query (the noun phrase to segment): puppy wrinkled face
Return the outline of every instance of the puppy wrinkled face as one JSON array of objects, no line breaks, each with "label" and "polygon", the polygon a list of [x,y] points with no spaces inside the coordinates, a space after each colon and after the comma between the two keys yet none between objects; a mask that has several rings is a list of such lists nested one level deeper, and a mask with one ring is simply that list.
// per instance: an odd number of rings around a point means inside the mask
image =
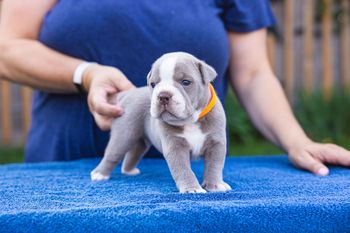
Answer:
[{"label": "puppy wrinkled face", "polygon": [[151,116],[162,120],[172,125],[183,125],[189,122],[194,122],[198,119],[198,115],[207,103],[209,97],[208,84],[216,76],[216,72],[211,67],[187,53],[178,52],[164,55],[153,64],[152,69],[148,76],[148,84],[152,93],[151,98]]}]

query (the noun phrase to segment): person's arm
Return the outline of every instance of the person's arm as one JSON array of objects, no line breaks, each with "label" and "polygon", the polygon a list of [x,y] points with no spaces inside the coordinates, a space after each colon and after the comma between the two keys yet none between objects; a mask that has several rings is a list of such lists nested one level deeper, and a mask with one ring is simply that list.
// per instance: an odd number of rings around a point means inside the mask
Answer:
[{"label": "person's arm", "polygon": [[72,82],[71,76],[75,69],[82,61],[59,53],[52,50],[37,41],[37,39],[44,15],[52,8],[57,0],[6,0],[3,2],[0,22],[0,78],[30,86],[34,88],[52,92],[67,93],[76,92],[76,88]]},{"label": "person's arm", "polygon": [[[4,0],[2,4],[0,24],[0,79],[3,79],[32,87],[36,89],[58,93],[76,93],[77,91],[72,81],[73,74],[78,65],[84,61],[68,56],[48,48],[37,40],[40,29],[45,15],[55,4],[57,0]],[[99,65],[92,65],[85,71],[83,79],[83,86],[89,93],[89,107],[97,123],[101,128],[106,130],[110,127],[111,119],[122,114],[122,108],[108,104],[107,99],[108,95],[120,91],[134,87],[125,76],[116,68]]]},{"label": "person's arm", "polygon": [[229,32],[229,38],[231,50],[230,75],[230,81],[240,100],[255,125],[262,133],[265,137],[288,153],[290,161],[297,167],[311,171],[319,175],[326,175],[330,172],[324,164],[326,163],[350,166],[350,152],[338,146],[331,144],[318,144],[309,139],[295,118],[289,105],[282,88],[278,80],[274,74],[268,61],[266,45],[266,30],[262,29],[254,32],[246,33],[239,33]]}]

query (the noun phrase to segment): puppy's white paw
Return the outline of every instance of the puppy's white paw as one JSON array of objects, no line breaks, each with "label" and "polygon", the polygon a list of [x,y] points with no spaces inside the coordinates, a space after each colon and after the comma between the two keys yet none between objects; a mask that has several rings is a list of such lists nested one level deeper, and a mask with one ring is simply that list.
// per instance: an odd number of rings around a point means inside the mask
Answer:
[{"label": "puppy's white paw", "polygon": [[232,188],[225,182],[224,181],[216,183],[211,183],[204,181],[202,185],[202,187],[206,190],[210,192],[226,192],[232,190]]},{"label": "puppy's white paw", "polygon": [[191,188],[180,188],[180,193],[205,193],[208,192],[201,187],[196,187],[198,188],[193,187]]},{"label": "puppy's white paw", "polygon": [[111,177],[109,175],[105,175],[97,171],[93,170],[90,174],[92,182],[93,181],[100,181],[107,180]]},{"label": "puppy's white paw", "polygon": [[130,170],[125,170],[123,168],[121,172],[123,172],[121,173],[129,176],[135,176],[141,173],[139,169],[138,168],[134,168]]}]

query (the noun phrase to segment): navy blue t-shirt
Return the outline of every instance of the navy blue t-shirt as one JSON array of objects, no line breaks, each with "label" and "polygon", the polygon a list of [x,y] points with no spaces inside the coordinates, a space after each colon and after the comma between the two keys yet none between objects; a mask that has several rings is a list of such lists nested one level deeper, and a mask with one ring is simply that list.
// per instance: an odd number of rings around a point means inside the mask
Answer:
[{"label": "navy blue t-shirt", "polygon": [[[117,67],[137,86],[146,86],[146,76],[155,60],[165,53],[177,51],[188,52],[205,61],[216,69],[218,76],[214,83],[219,98],[223,101],[226,91],[226,75],[230,58],[227,31],[248,32],[270,26],[275,22],[268,0],[164,0],[160,1],[150,0],[104,0],[100,1],[92,0],[60,0],[45,17],[40,34],[39,39],[45,45],[57,51],[71,56],[105,65]],[[95,123],[93,118],[88,109],[86,96],[55,94],[37,91],[34,95],[32,114],[32,123],[26,147],[26,162],[68,160],[103,155],[109,136],[109,132],[102,132]]]}]

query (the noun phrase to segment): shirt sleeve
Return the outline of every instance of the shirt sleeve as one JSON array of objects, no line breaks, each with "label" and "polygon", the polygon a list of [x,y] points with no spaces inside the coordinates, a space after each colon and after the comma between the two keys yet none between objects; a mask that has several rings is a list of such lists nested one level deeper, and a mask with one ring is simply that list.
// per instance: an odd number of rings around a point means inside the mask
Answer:
[{"label": "shirt sleeve", "polygon": [[221,0],[221,6],[223,10],[221,16],[227,30],[230,30],[236,32],[249,32],[264,28],[270,27],[276,23],[275,17],[271,8],[270,0]]}]

